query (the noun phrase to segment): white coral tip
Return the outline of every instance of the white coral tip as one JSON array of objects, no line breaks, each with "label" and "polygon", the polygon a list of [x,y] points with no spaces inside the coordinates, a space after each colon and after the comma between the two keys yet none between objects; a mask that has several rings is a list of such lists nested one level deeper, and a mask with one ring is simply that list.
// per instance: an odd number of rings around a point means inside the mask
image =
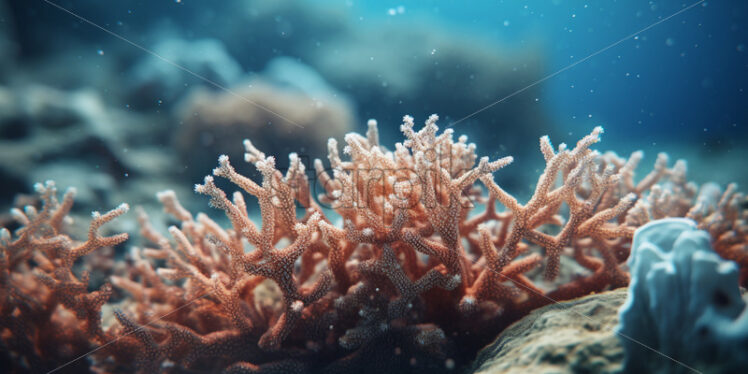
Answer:
[{"label": "white coral tip", "polygon": [[259,160],[255,162],[255,166],[259,171],[264,172],[270,172],[275,166],[275,160],[273,156],[268,156],[263,160]]},{"label": "white coral tip", "polygon": [[303,302],[299,300],[297,300],[293,302],[290,307],[293,312],[295,313],[299,313],[303,310],[303,306],[304,306]]},{"label": "white coral tip", "polygon": [[159,201],[162,202],[176,198],[176,194],[174,190],[163,190],[165,191],[160,191],[156,193],[156,196]]}]

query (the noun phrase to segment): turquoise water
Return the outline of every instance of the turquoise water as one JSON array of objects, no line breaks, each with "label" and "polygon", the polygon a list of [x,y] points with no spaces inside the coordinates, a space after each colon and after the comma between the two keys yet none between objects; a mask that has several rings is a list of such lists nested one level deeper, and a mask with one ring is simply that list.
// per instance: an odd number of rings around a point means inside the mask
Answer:
[{"label": "turquoise water", "polygon": [[[452,28],[516,48],[540,44],[544,58],[544,73],[552,74],[594,54],[590,59],[542,83],[540,99],[545,101],[559,125],[577,129],[589,122],[608,124],[607,130],[612,137],[640,141],[645,139],[654,141],[676,128],[682,141],[709,139],[725,135],[746,137],[746,112],[745,108],[748,58],[746,20],[748,5],[740,1],[558,1],[543,2],[523,1],[479,1],[467,3],[455,1],[409,1],[372,3],[348,2],[354,14],[376,21],[409,17],[431,19],[431,25],[437,28]],[[343,2],[328,1],[332,7]],[[402,15],[396,11],[401,5]]]}]

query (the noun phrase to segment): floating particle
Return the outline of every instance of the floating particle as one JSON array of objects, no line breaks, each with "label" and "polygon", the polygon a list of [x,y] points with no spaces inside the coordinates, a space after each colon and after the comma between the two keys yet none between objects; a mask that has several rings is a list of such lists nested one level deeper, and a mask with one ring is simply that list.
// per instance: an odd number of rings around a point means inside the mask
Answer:
[{"label": "floating particle", "polygon": [[445,368],[448,368],[446,369],[451,370],[455,368],[455,362],[453,359],[449,358],[445,360]]}]

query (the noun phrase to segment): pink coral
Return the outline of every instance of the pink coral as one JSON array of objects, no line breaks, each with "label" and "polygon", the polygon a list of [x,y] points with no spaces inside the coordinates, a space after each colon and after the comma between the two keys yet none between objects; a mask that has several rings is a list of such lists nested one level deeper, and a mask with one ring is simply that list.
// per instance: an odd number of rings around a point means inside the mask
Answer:
[{"label": "pink coral", "polygon": [[25,362],[29,369],[42,372],[49,370],[69,359],[86,353],[96,345],[105,344],[115,337],[102,329],[101,309],[112,294],[112,287],[108,282],[95,291],[88,291],[89,272],[76,275],[73,271],[73,265],[79,259],[97,249],[117,245],[127,240],[128,235],[101,236],[99,232],[101,226],[128,211],[126,203],[104,214],[93,212],[87,240],[83,242],[75,241],[62,232],[67,215],[73,204],[75,190],[71,189],[66,192],[61,203],[57,200],[56,187],[52,181],[34,186],[42,199],[43,206],[40,212],[28,205],[24,212],[14,208],[13,215],[22,226],[13,237],[4,227],[0,233],[0,322],[4,347],[15,355],[14,359]]},{"label": "pink coral", "polygon": [[[708,185],[699,190],[685,181],[685,164],[679,161],[670,169],[664,156],[659,157],[652,172],[635,184],[633,174],[642,154],[623,159],[611,153],[601,154],[589,148],[601,139],[602,128],[596,128],[571,148],[563,144],[554,148],[547,137],[540,138],[540,148],[547,164],[530,199],[524,205],[494,182],[492,173],[512,163],[511,156],[492,161],[476,156],[475,147],[463,136],[455,140],[451,129],[439,133],[434,115],[417,132],[412,118],[406,116],[401,128],[406,138],[390,151],[379,144],[376,121],[370,121],[366,135],[346,134],[345,161],[335,140],[328,141],[330,169],[315,159],[314,173],[324,192],[315,200],[302,159],[293,153],[285,175],[275,167],[275,161],[245,141],[246,161],[253,163],[263,177],[259,184],[236,172],[226,156],[221,156],[218,167],[195,190],[210,197],[211,205],[224,211],[232,226],[226,229],[202,213],[195,216],[183,208],[172,191],[158,194],[166,211],[180,223],[168,229],[170,239],[152,227],[144,211],[139,213],[142,236],[150,246],[131,250],[129,274],[112,277],[112,284],[130,295],[113,314],[116,320],[101,335],[92,317],[111,291],[106,288],[84,295],[63,303],[87,323],[91,336],[86,346],[117,338],[95,354],[97,368],[112,371],[129,368],[132,362],[143,372],[174,369],[224,369],[228,372],[315,372],[420,370],[449,371],[467,363],[477,350],[509,324],[538,306],[628,284],[628,274],[622,264],[628,256],[633,229],[651,219],[672,215],[689,215],[710,229],[724,256],[745,264],[746,214],[733,187],[721,194]],[[76,258],[101,245],[118,243],[123,237],[97,239],[97,225],[120,213],[121,209],[95,219],[90,242],[72,251]],[[11,253],[47,253],[49,244],[22,242],[24,230]],[[253,196],[259,201],[261,226],[252,222],[243,193]],[[228,197],[212,177],[225,178],[243,190]],[[44,292],[56,292],[57,282],[43,280]],[[54,228],[62,218],[56,214],[42,220]],[[29,270],[16,264],[4,268],[22,275]],[[5,310],[33,302],[16,299]],[[573,263],[579,270],[571,276],[567,270]],[[72,261],[60,258],[60,269]],[[488,189],[484,196],[478,180]],[[42,297],[31,292],[29,300]],[[331,209],[340,217],[333,221]],[[498,212],[497,203],[507,208]]]}]

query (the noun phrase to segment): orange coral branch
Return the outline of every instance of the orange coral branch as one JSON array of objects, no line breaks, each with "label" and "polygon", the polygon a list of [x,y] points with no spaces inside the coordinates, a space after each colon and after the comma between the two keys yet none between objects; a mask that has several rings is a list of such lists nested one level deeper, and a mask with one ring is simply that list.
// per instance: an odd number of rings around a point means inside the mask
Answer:
[{"label": "orange coral branch", "polygon": [[[314,200],[306,169],[299,156],[291,153],[289,170],[285,174],[275,168],[275,160],[245,141],[245,159],[259,170],[263,180],[256,182],[238,173],[225,155],[219,158],[217,169],[194,189],[227,215],[231,227],[225,228],[204,214],[187,212],[170,190],[157,194],[165,210],[179,222],[163,235],[151,225],[145,212],[139,211],[138,220],[146,247],[130,250],[128,271],[111,277],[111,284],[128,295],[104,324],[100,312],[114,291],[108,283],[89,293],[87,273],[74,273],[74,262],[85,262],[96,248],[119,245],[127,235],[103,236],[100,227],[128,210],[125,205],[104,214],[94,213],[86,242],[77,242],[65,235],[64,225],[74,197],[71,190],[59,203],[53,183],[36,186],[44,204],[40,212],[32,207],[11,212],[23,227],[14,234],[0,230],[0,338],[9,352],[23,357],[32,370],[44,370],[98,345],[118,339],[95,354],[98,371],[138,370],[148,372],[175,368],[235,372],[319,371],[352,368],[370,354],[392,358],[408,368],[413,359],[442,360],[434,368],[451,358],[459,366],[504,327],[538,306],[628,284],[628,275],[622,265],[628,255],[633,229],[655,218],[688,215],[712,235],[716,252],[741,264],[744,282],[748,281],[748,216],[745,197],[732,185],[723,190],[718,186],[687,183],[685,162],[677,161],[669,168],[666,155],[659,155],[651,172],[637,182],[635,172],[644,154],[635,151],[628,159],[590,149],[603,135],[599,126],[569,149],[564,143],[555,148],[545,136],[538,143],[546,164],[531,197],[523,203],[494,182],[493,173],[513,162],[511,156],[492,161],[477,157],[475,147],[464,135],[454,140],[451,128],[439,133],[435,114],[416,132],[413,117],[406,116],[401,127],[405,140],[390,151],[380,144],[376,121],[369,121],[366,135],[346,134],[342,157],[335,139],[328,140],[329,171],[321,160],[314,160],[314,172],[324,191],[318,202],[329,205],[337,217]],[[257,198],[261,222],[254,223],[243,194]],[[240,189],[229,197],[214,181],[214,177],[226,178]],[[575,262],[578,270],[571,274],[568,264]],[[486,197],[477,180],[489,191]]]}]

